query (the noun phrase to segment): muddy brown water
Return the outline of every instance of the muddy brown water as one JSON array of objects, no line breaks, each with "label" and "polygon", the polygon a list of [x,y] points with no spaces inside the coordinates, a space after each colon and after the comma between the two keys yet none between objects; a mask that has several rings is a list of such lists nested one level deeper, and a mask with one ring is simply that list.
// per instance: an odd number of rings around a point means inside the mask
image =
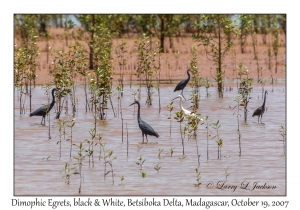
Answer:
[{"label": "muddy brown water", "polygon": [[[172,121],[172,134],[168,133],[170,129],[169,112],[167,106],[171,100],[180,93],[173,91],[175,85],[161,85],[161,111],[159,115],[158,93],[154,88],[153,106],[145,106],[146,92],[142,87],[141,96],[141,118],[153,127],[160,134],[159,138],[148,136],[148,143],[142,144],[142,135],[137,123],[136,115],[137,105],[129,106],[133,101],[133,91],[137,90],[138,86],[125,86],[124,95],[121,100],[124,122],[124,135],[122,144],[122,124],[121,117],[114,117],[110,104],[107,113],[107,118],[105,122],[97,120],[97,133],[101,133],[106,143],[105,150],[112,150],[117,159],[113,160],[114,184],[110,173],[104,178],[104,169],[105,165],[103,159],[99,159],[99,147],[95,146],[94,159],[94,167],[89,167],[89,157],[84,158],[82,171],[83,179],[81,195],[249,195],[286,195],[286,157],[284,153],[283,142],[279,131],[281,125],[286,125],[286,89],[285,82],[281,81],[272,86],[264,86],[269,92],[266,103],[267,110],[262,119],[262,123],[257,123],[257,117],[252,117],[253,111],[264,103],[261,97],[261,86],[254,86],[249,105],[248,124],[243,123],[243,114],[240,120],[242,155],[239,157],[239,150],[237,130],[237,120],[229,106],[235,106],[234,98],[237,90],[233,83],[233,91],[225,91],[224,98],[219,100],[216,88],[209,88],[210,97],[206,97],[205,88],[201,88],[200,106],[198,112],[204,116],[209,114],[209,121],[214,122],[218,120],[220,125],[219,134],[224,143],[221,152],[221,160],[218,160],[216,139],[209,138],[208,143],[209,160],[207,157],[207,136],[205,125],[201,125],[198,130],[198,145],[200,160],[201,183],[199,187],[195,186],[197,177],[195,171],[198,166],[196,142],[194,138],[184,140],[185,152],[185,158],[183,158],[181,137],[178,122]],[[80,180],[78,175],[71,176],[69,185],[65,184],[63,168],[67,161],[72,166],[76,161],[70,159],[70,141],[64,141],[62,136],[62,155],[59,159],[59,122],[54,119],[55,109],[51,110],[51,139],[48,139],[48,122],[46,118],[46,126],[40,125],[41,117],[37,116],[29,117],[29,101],[25,105],[27,114],[19,116],[20,110],[18,100],[18,92],[15,88],[14,143],[14,195],[79,195],[78,191]],[[93,128],[93,114],[85,111],[83,86],[77,86],[78,110],[73,131],[73,143],[77,144],[90,138],[89,130]],[[33,91],[33,110],[39,107],[48,100],[41,87],[36,87]],[[179,111],[179,99],[175,99],[172,117],[175,116],[175,111]],[[141,170],[136,163],[140,154],[145,161]],[[112,98],[115,110],[118,103],[116,91]],[[191,105],[191,100],[183,101],[183,107],[188,109]],[[192,88],[188,88],[184,91],[184,95],[187,99]],[[154,169],[156,162],[161,166],[159,173]],[[127,158],[127,139],[126,122],[128,127],[128,139],[129,145]],[[76,156],[78,151],[73,145],[72,156]],[[211,126],[209,130],[212,137],[216,132]],[[70,134],[70,128],[66,127],[66,139]],[[171,148],[175,149],[171,158],[170,152]],[[88,143],[83,143],[84,148],[88,149]],[[146,173],[146,177],[142,179],[142,171]],[[226,167],[228,176],[226,181]],[[158,152],[163,149],[160,156]],[[123,175],[124,181],[120,182]],[[61,117],[65,116],[64,112]]]}]

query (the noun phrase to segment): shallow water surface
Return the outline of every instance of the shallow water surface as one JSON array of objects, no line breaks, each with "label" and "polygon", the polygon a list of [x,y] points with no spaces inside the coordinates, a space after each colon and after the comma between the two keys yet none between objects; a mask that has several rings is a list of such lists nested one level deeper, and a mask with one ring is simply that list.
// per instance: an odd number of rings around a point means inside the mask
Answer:
[{"label": "shallow water surface", "polygon": [[[243,123],[243,112],[240,121],[241,143],[242,154],[240,157],[237,130],[237,120],[233,110],[228,107],[235,107],[236,88],[231,91],[225,91],[223,99],[219,99],[216,89],[212,87],[209,90],[211,97],[205,97],[205,89],[201,88],[200,106],[198,112],[203,116],[209,115],[209,122],[215,122],[219,120],[220,127],[218,133],[224,144],[221,150],[221,161],[218,158],[216,138],[212,139],[217,133],[210,125],[208,141],[205,124],[198,127],[197,141],[200,158],[200,184],[197,188],[197,175],[195,171],[198,165],[196,141],[194,137],[184,139],[185,156],[183,156],[180,123],[173,120],[170,134],[169,112],[166,105],[181,92],[173,92],[174,85],[161,85],[161,110],[159,114],[159,103],[157,90],[153,89],[153,106],[145,106],[146,92],[142,87],[141,96],[141,118],[153,127],[160,137],[148,136],[148,143],[142,143],[142,135],[138,125],[136,117],[137,105],[129,106],[133,101],[133,91],[137,90],[138,86],[129,87],[125,86],[124,95],[121,100],[123,119],[123,143],[122,139],[122,122],[120,114],[114,117],[111,105],[108,106],[106,121],[97,120],[97,133],[102,133],[102,138],[105,142],[105,150],[112,150],[116,159],[112,160],[114,177],[114,185],[110,172],[104,180],[105,167],[103,155],[99,153],[99,144],[94,147],[94,167],[90,166],[88,156],[83,162],[82,172],[83,178],[81,195],[249,195],[286,195],[286,157],[284,153],[282,137],[279,131],[281,125],[286,125],[286,96],[284,84],[276,84],[272,92],[272,86],[264,86],[269,92],[266,103],[267,110],[263,116],[262,123],[257,123],[257,117],[252,117],[253,111],[263,104],[261,86],[254,87],[249,105],[248,124]],[[37,116],[29,117],[29,101],[25,104],[26,114],[20,116],[20,112],[17,89],[15,91],[15,122],[14,129],[15,133],[14,148],[14,195],[79,195],[78,190],[80,181],[79,176],[75,174],[70,177],[70,185],[65,184],[63,168],[67,162],[72,166],[77,163],[74,159],[70,159],[70,152],[71,142],[66,140],[70,138],[70,128],[66,127],[65,139],[62,134],[61,154],[59,158],[60,143],[59,121],[54,119],[55,109],[51,109],[50,120],[51,139],[48,139],[48,118],[45,126],[40,124],[41,117]],[[78,144],[86,139],[91,139],[90,130],[94,125],[93,112],[85,112],[83,85],[77,87],[78,106],[73,133],[73,143]],[[32,105],[34,111],[48,100],[41,87],[36,87],[33,91]],[[175,99],[172,119],[179,110],[179,99]],[[116,90],[112,100],[116,113],[118,105]],[[145,161],[141,168],[137,165],[139,154]],[[189,109],[191,101],[187,100],[182,102],[184,108]],[[72,157],[78,156],[78,149],[73,145]],[[183,93],[188,100],[191,89],[187,88]],[[161,167],[158,173],[154,168],[158,162]],[[128,157],[127,154],[127,136],[126,123],[128,128]],[[83,147],[88,150],[88,143],[84,142]],[[142,172],[146,173],[146,177],[142,179]],[[67,115],[63,111],[61,118]],[[187,121],[182,121],[183,128]],[[108,164],[106,172],[111,169]],[[172,147],[174,152],[170,157]]]}]

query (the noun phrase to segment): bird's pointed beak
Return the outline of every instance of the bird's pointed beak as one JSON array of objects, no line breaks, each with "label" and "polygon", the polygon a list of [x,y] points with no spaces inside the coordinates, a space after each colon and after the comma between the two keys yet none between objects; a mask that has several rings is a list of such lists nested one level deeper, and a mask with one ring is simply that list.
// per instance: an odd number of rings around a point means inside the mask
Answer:
[{"label": "bird's pointed beak", "polygon": [[131,106],[135,104],[135,102],[131,104],[129,105]]},{"label": "bird's pointed beak", "polygon": [[171,100],[172,101],[178,98],[178,96],[174,98]]}]

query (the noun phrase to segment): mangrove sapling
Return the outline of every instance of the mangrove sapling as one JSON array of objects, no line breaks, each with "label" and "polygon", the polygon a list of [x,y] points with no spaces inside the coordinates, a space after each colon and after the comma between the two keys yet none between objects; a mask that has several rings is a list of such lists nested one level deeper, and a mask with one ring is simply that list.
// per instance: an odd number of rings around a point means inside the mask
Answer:
[{"label": "mangrove sapling", "polygon": [[72,143],[73,139],[73,128],[75,124],[75,120],[76,118],[75,117],[71,117],[70,124],[66,125],[69,127],[70,127],[71,132],[70,130],[70,137],[69,135],[70,139],[70,143],[71,141],[70,148],[70,160],[72,156],[72,149],[73,141]]},{"label": "mangrove sapling", "polygon": [[209,158],[209,144],[208,140],[209,134],[209,124],[208,117],[210,116],[206,115],[208,116],[204,116],[206,117],[204,118],[206,122],[206,127],[207,141],[207,161]]},{"label": "mangrove sapling", "polygon": [[125,65],[127,64],[126,53],[127,55],[126,45],[127,43],[123,40],[122,39],[122,43],[117,46],[115,52],[117,57],[117,61],[119,65],[120,74],[119,83],[121,95],[121,97],[123,97],[124,85],[123,80],[124,82],[124,73]]},{"label": "mangrove sapling", "polygon": [[140,79],[140,89],[141,87],[142,80],[142,76],[144,77],[147,95],[146,105],[152,105],[152,90],[153,86],[154,74],[157,70],[157,68],[154,68],[157,53],[159,49],[157,50],[151,50],[150,44],[149,37],[145,35],[142,36],[144,37],[139,38],[135,43],[137,44],[137,48],[138,60],[137,59],[138,67],[137,72],[138,76]]},{"label": "mangrove sapling", "polygon": [[121,182],[122,186],[123,184],[124,179],[125,179],[123,175],[120,177]]},{"label": "mangrove sapling", "polygon": [[286,153],[286,130],[284,126],[282,124],[280,127],[279,133],[280,131],[280,134],[283,138],[283,151],[285,155]]},{"label": "mangrove sapling", "polygon": [[222,156],[221,153],[221,148],[224,146],[223,141],[222,139],[218,139],[220,140],[216,141],[218,145],[218,150],[220,159],[220,161]]},{"label": "mangrove sapling", "polygon": [[197,66],[198,65],[197,58],[198,58],[197,49],[193,44],[191,48],[191,53],[190,68],[189,68],[192,75],[191,78],[190,86],[193,88],[192,94],[193,112],[196,113],[196,110],[199,108],[200,94],[199,88],[201,87],[201,83],[200,72]]},{"label": "mangrove sapling", "polygon": [[215,129],[217,134],[216,135],[212,137],[212,139],[216,137],[217,137],[217,140],[216,140],[218,147],[218,159],[221,159],[220,154],[220,150],[223,145],[223,143],[222,139],[219,138],[219,127],[220,129],[221,125],[219,125],[219,119],[217,122],[213,123],[211,123],[212,128]]},{"label": "mangrove sapling", "polygon": [[274,60],[275,58],[275,73],[277,73],[278,64],[278,60],[279,44],[279,27],[277,26],[275,26],[272,31],[273,43],[272,43],[274,58],[275,56]]},{"label": "mangrove sapling", "polygon": [[199,187],[201,184],[200,179],[201,181],[201,176],[200,175],[201,173],[199,169],[200,167],[198,164],[198,168],[195,169],[196,177],[197,184],[194,185],[197,187]]},{"label": "mangrove sapling", "polygon": [[249,111],[248,110],[248,104],[251,98],[252,98],[250,95],[252,91],[252,88],[253,78],[249,78],[248,76],[249,74],[249,70],[246,68],[244,68],[242,63],[239,63],[239,67],[238,71],[240,76],[240,86],[238,90],[238,93],[241,97],[242,103],[239,105],[244,107],[243,111],[244,113],[244,122],[247,123],[247,115]]},{"label": "mangrove sapling", "polygon": [[94,167],[94,161],[93,157],[94,151],[94,143],[96,135],[96,131],[95,128],[91,128],[89,132],[91,136],[91,140],[86,139],[85,142],[86,142],[90,145],[89,146],[87,151],[86,149],[87,155],[89,158],[89,166],[90,168],[91,156],[92,158],[92,167]]},{"label": "mangrove sapling", "polygon": [[65,142],[65,137],[66,133],[65,129],[66,125],[66,118],[64,117],[63,119],[59,119],[59,126],[60,140],[56,143],[59,144],[60,144],[59,157],[60,159],[61,157],[61,147],[62,139],[62,135],[64,136],[64,140]]},{"label": "mangrove sapling", "polygon": [[168,105],[167,107],[169,112],[170,112],[170,115],[168,119],[170,120],[170,136],[171,138],[171,134],[172,120],[172,111],[174,107],[173,106],[174,101],[171,101]]},{"label": "mangrove sapling", "polygon": [[93,142],[95,142],[94,144],[95,148],[99,143],[99,162],[101,158],[101,146],[102,140],[101,142],[102,138],[102,134],[101,133],[97,133],[99,134],[96,134],[95,139],[97,139]]},{"label": "mangrove sapling", "polygon": [[70,163],[67,162],[64,166],[62,172],[64,172],[64,176],[61,178],[65,180],[65,184],[69,185],[70,183],[70,178],[75,172],[76,167],[74,167],[70,168]]},{"label": "mangrove sapling", "polygon": [[[54,58],[52,73],[54,83],[58,91],[57,92],[58,109],[56,113],[56,119],[60,119],[60,116],[65,103],[67,103],[67,101],[66,96],[72,93],[72,87],[74,83],[74,75],[75,63],[72,50],[69,52],[62,50],[58,50],[57,53],[57,57]],[[72,48],[72,45],[68,47]],[[65,108],[68,108],[67,104]]]},{"label": "mangrove sapling", "polygon": [[142,171],[142,166],[144,163],[146,159],[144,159],[142,158],[142,154],[139,154],[138,158],[138,162],[135,163],[139,166],[140,166],[140,170]]},{"label": "mangrove sapling", "polygon": [[161,168],[160,164],[159,163],[155,163],[154,169],[158,172],[156,173],[159,173],[159,171]]},{"label": "mangrove sapling", "polygon": [[[27,58],[28,52],[27,48],[17,47],[17,45],[14,45],[14,83],[15,87],[19,90],[20,95],[18,96],[20,107],[20,115],[25,114],[25,108],[24,106],[27,92],[26,89],[26,82],[27,78],[26,73],[26,69],[28,69],[28,62]],[[24,94],[24,99],[23,97]]]},{"label": "mangrove sapling", "polygon": [[198,166],[199,164],[200,166],[200,156],[198,146],[197,135],[197,131],[199,124],[201,125],[204,123],[200,123],[203,121],[200,114],[194,114],[187,116],[188,122],[189,123],[185,126],[185,130],[187,130],[188,134],[188,135],[192,135],[192,132],[195,138],[197,151]]},{"label": "mangrove sapling", "polygon": [[210,78],[206,77],[207,78],[203,80],[204,85],[206,89],[206,97],[209,97],[210,96],[210,92],[209,94],[208,90],[211,86]]},{"label": "mangrove sapling", "polygon": [[171,148],[170,151],[170,157],[173,157],[173,155],[175,147],[173,148]]},{"label": "mangrove sapling", "polygon": [[108,150],[107,152],[106,150],[107,156],[105,153],[105,161],[106,159],[105,165],[107,162],[110,166],[110,171],[106,172],[105,175],[105,176],[109,174],[110,172],[112,176],[112,182],[114,185],[114,176],[115,176],[113,168],[113,160],[117,159],[117,156],[113,156],[113,152],[112,150]]},{"label": "mangrove sapling", "polygon": [[[123,127],[123,122],[122,107],[122,101],[120,97],[121,86],[120,85],[117,87],[118,93],[119,108],[121,117],[122,125],[122,144],[123,142],[123,134],[124,128],[123,130],[124,125]],[[122,93],[121,94],[122,96]]]},{"label": "mangrove sapling", "polygon": [[257,72],[257,76],[258,82],[260,79],[259,74],[260,76],[261,67],[259,65],[258,52],[257,48],[258,44],[257,31],[258,33],[258,26],[255,15],[250,15],[250,19],[251,18],[253,22],[252,27],[250,27],[250,32],[252,40],[252,44],[253,48],[254,58],[256,62]]},{"label": "mangrove sapling", "polygon": [[241,112],[240,105],[242,101],[241,96],[239,95],[237,96],[236,96],[234,100],[237,104],[237,105],[232,108],[229,105],[229,108],[234,109],[235,109],[234,113],[232,114],[235,115],[237,118],[237,131],[239,143],[239,155],[240,157],[242,153],[241,152],[241,139],[240,124],[239,117],[241,117],[241,115],[239,113],[240,110]]},{"label": "mangrove sapling", "polygon": [[161,149],[159,148],[158,158],[161,159],[161,153],[162,153],[164,149]]},{"label": "mangrove sapling", "polygon": [[225,173],[225,181],[227,181],[227,177],[231,174],[227,172],[229,171],[228,170],[229,166],[225,168],[224,167]]},{"label": "mangrove sapling", "polygon": [[211,14],[207,15],[201,15],[201,21],[194,26],[198,28],[197,32],[192,35],[194,40],[198,42],[204,46],[206,54],[207,59],[213,62],[216,67],[216,78],[214,78],[218,84],[218,88],[219,98],[223,98],[224,80],[224,65],[223,61],[224,61],[228,51],[231,47],[235,38],[238,37],[240,30],[237,29],[237,20],[233,20],[226,15],[222,14]]},{"label": "mangrove sapling", "polygon": [[82,142],[81,141],[79,145],[74,144],[74,146],[76,146],[78,150],[78,156],[74,157],[74,160],[78,162],[74,165],[78,165],[78,167],[75,171],[74,174],[79,174],[80,176],[80,182],[79,189],[79,193],[81,193],[81,189],[83,177],[82,166],[83,165],[82,162],[85,158],[85,154],[84,156],[83,153],[85,150],[86,149],[82,146]]},{"label": "mangrove sapling", "polygon": [[[102,151],[104,155],[103,156],[103,160],[105,156],[105,151],[106,141],[104,140],[100,140],[99,143],[100,147],[99,160],[100,162],[101,158],[100,160],[101,157]],[[106,164],[104,164],[105,166],[105,173],[106,171]]]},{"label": "mangrove sapling", "polygon": [[157,42],[156,43],[158,50],[157,55],[158,53],[157,57],[158,55],[157,60],[158,62],[157,67],[155,64],[154,66],[156,73],[158,70],[158,77],[157,86],[159,101],[159,115],[161,110],[161,105],[160,90],[160,82],[161,66],[161,49],[157,46],[160,46],[160,44],[161,43]]},{"label": "mangrove sapling", "polygon": [[47,160],[47,161],[52,157],[50,156],[49,156],[45,158],[42,158],[42,160]]}]

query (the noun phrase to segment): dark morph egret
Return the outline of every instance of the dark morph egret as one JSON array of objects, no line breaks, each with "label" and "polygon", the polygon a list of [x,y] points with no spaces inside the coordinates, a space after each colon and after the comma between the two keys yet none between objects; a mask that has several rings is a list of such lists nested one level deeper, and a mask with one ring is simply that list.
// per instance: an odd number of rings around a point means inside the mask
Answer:
[{"label": "dark morph egret", "polygon": [[50,111],[54,105],[55,101],[54,91],[56,91],[56,88],[53,88],[52,91],[52,102],[49,104],[43,106],[36,110],[30,114],[30,117],[35,116],[42,116],[42,118],[41,125],[43,120],[44,118],[44,125],[45,123],[45,117],[48,112],[50,112]]},{"label": "dark morph egret", "polygon": [[185,80],[183,80],[178,83],[174,90],[174,92],[179,91],[177,90],[181,90],[181,94],[185,100],[186,100],[184,96],[183,95],[183,91],[186,86],[188,83],[190,79],[190,75],[189,73],[190,69],[187,70],[188,78]]},{"label": "dark morph egret", "polygon": [[140,105],[139,101],[135,100],[136,101],[129,106],[136,104],[138,105],[138,113],[137,118],[139,126],[142,132],[143,140],[143,144],[144,142],[144,134],[146,137],[146,139],[148,143],[147,135],[156,136],[158,138],[159,136],[157,132],[155,131],[154,130],[151,126],[142,120],[140,116]]},{"label": "dark morph egret", "polygon": [[259,124],[259,119],[260,117],[260,121],[262,124],[261,120],[263,115],[265,111],[266,94],[268,93],[267,90],[265,92],[263,105],[255,110],[252,116],[252,117],[257,116],[258,116],[258,122]]}]

